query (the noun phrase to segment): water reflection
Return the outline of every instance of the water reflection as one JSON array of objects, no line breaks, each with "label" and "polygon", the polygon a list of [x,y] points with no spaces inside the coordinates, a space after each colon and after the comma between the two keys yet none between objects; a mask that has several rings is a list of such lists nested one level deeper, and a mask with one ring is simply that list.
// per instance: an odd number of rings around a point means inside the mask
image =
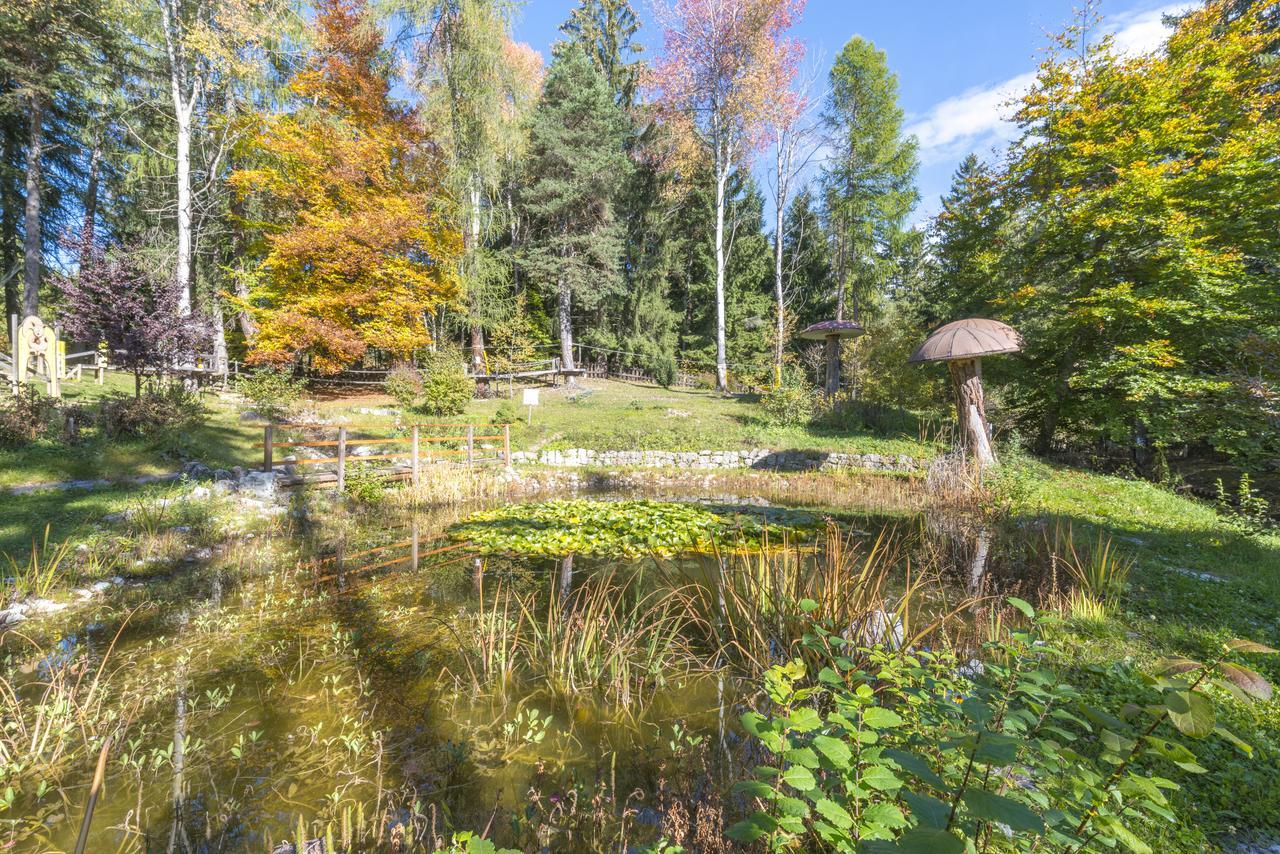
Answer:
[{"label": "water reflection", "polygon": [[[352,518],[313,517],[294,544],[301,559],[259,574],[217,564],[197,579],[179,579],[131,594],[154,601],[154,610],[127,627],[119,643],[120,666],[151,693],[129,745],[113,761],[89,850],[147,849],[146,839],[169,851],[260,849],[291,834],[300,814],[312,829],[363,822],[425,821],[403,812],[418,800],[457,827],[483,828],[494,815],[547,817],[551,797],[599,798],[614,815],[631,792],[678,785],[686,808],[715,810],[733,775],[762,759],[737,730],[740,715],[758,701],[756,671],[795,652],[777,639],[795,626],[773,588],[743,586],[752,564],[724,554],[670,560],[605,560],[579,554],[550,558],[483,556],[446,536],[446,528],[471,510],[465,507],[402,514],[385,508]],[[1015,563],[1001,531],[966,521],[858,515],[840,519],[845,535],[866,552],[881,535],[898,543],[884,572],[899,573],[928,559],[954,573],[954,590],[983,593],[1014,582],[1001,573]],[[772,620],[753,661],[726,653],[725,643],[748,604]],[[878,617],[849,630],[909,644],[890,606],[882,603]],[[703,624],[673,616],[681,585],[698,586]],[[38,669],[44,674],[77,654],[81,635],[70,633]],[[823,570],[824,553],[796,549],[796,579]],[[48,830],[52,847],[70,848],[74,831],[69,820]],[[903,586],[896,575],[879,593],[887,603]],[[666,813],[650,800],[650,822],[662,828]],[[677,653],[651,655],[636,638]],[[556,650],[564,659],[531,660],[535,652]],[[119,626],[106,619],[100,633],[110,636]]]}]

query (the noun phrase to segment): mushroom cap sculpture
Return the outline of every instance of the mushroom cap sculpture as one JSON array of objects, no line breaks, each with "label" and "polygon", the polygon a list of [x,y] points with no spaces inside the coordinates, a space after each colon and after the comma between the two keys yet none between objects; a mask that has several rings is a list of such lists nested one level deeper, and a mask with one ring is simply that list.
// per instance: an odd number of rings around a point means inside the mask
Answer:
[{"label": "mushroom cap sculpture", "polygon": [[1001,322],[982,318],[974,318],[955,321],[944,325],[933,332],[913,353],[909,359],[910,363],[933,361],[953,361],[959,359],[979,359],[987,356],[1019,352],[1022,347],[1021,336],[1011,327]]},{"label": "mushroom cap sculpture", "polygon": [[861,325],[853,321],[837,320],[829,320],[813,324],[800,332],[799,337],[808,340],[822,340],[830,338],[850,338],[862,335],[865,331]]},{"label": "mushroom cap sculpture", "polygon": [[828,394],[838,393],[840,378],[840,352],[839,343],[841,339],[858,337],[866,332],[861,325],[853,321],[834,319],[813,324],[800,332],[798,337],[808,340],[822,340],[826,342],[826,357],[827,365],[825,389]]},{"label": "mushroom cap sculpture", "polygon": [[1017,352],[1022,349],[1022,339],[1016,330],[1006,324],[989,319],[973,318],[951,322],[934,331],[910,356],[909,363],[947,361],[955,388],[957,411],[961,437],[966,450],[981,464],[995,462],[981,381],[981,358],[988,356]]}]

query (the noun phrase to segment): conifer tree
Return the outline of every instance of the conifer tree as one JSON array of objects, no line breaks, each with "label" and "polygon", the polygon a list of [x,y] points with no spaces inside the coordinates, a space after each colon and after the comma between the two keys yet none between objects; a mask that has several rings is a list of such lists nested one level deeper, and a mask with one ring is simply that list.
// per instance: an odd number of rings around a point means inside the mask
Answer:
[{"label": "conifer tree", "polygon": [[559,45],[545,83],[542,99],[531,117],[527,166],[529,182],[520,195],[531,220],[530,237],[522,257],[533,278],[555,292],[556,322],[563,367],[574,368],[572,307],[591,309],[622,286],[619,271],[622,231],[614,212],[614,199],[627,176],[630,164],[622,148],[627,122],[614,100],[606,78],[594,67],[584,48],[575,42]]}]

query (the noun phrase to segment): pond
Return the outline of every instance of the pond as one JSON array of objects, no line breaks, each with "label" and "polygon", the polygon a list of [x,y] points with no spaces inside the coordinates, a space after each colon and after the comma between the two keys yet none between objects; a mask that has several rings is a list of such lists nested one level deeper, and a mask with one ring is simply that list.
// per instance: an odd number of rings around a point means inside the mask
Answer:
[{"label": "pond", "polygon": [[[302,515],[279,540],[229,542],[206,566],[154,583],[127,587],[86,624],[84,614],[55,633],[56,646],[7,642],[7,663],[32,683],[59,686],[84,707],[74,720],[125,733],[110,749],[105,791],[97,805],[86,850],[264,851],[300,839],[326,839],[339,850],[429,850],[468,828],[524,850],[624,850],[676,836],[703,850],[724,849],[723,830],[746,808],[727,793],[761,758],[736,721],[761,701],[760,676],[769,665],[803,653],[803,636],[815,618],[844,628],[861,642],[912,645],[965,642],[974,555],[991,560],[991,545],[925,517],[785,508],[724,495],[593,495],[584,501]],[[3,818],[20,850],[73,849],[93,768],[85,767],[78,785],[59,792],[19,791]],[[73,742],[90,735],[66,721],[57,737]]]}]

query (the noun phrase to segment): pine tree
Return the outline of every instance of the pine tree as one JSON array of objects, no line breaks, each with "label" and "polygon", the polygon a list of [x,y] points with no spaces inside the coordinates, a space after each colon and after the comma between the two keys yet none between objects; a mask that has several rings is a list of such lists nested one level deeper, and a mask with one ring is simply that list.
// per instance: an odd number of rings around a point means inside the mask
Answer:
[{"label": "pine tree", "polygon": [[581,44],[560,44],[547,77],[541,101],[530,122],[527,170],[530,180],[520,196],[531,220],[529,241],[521,256],[532,277],[555,292],[557,325],[563,367],[574,369],[572,312],[574,307],[590,311],[605,297],[620,290],[622,281],[619,271],[622,230],[614,215],[614,199],[625,180],[630,165],[621,145],[627,128],[625,118],[614,100],[606,79],[594,66]]}]

